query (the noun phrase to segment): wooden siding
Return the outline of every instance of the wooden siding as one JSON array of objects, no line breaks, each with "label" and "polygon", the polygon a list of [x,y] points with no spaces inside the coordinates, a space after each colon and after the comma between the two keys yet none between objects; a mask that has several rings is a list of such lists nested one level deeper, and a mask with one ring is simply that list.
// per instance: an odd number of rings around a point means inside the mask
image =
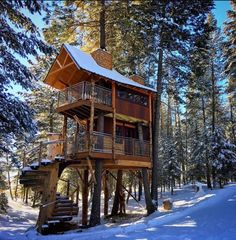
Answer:
[{"label": "wooden siding", "polygon": [[141,106],[143,105],[133,103],[126,100],[124,100],[118,97],[116,97],[116,113],[118,114],[122,114],[130,116],[137,118],[147,120],[145,121],[149,121],[149,108],[145,106]]}]

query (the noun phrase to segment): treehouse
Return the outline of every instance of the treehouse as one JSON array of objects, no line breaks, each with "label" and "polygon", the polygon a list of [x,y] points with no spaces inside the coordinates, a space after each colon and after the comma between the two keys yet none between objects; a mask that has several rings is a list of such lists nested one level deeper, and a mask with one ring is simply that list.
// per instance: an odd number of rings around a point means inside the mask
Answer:
[{"label": "treehouse", "polygon": [[[144,85],[144,80],[138,76],[125,77],[112,68],[112,56],[106,51],[99,49],[88,55],[75,47],[65,44],[52,65],[44,81],[45,83],[58,90],[58,99],[56,111],[64,117],[62,133],[50,133],[48,142],[42,142],[36,147],[24,153],[22,174],[20,178],[20,183],[34,191],[42,192],[42,201],[37,226],[40,232],[57,232],[57,228],[64,228],[67,222],[78,214],[78,199],[79,189],[77,189],[76,205],[73,201],[74,197],[70,199],[68,186],[67,197],[57,193],[57,184],[64,169],[69,166],[83,171],[77,171],[82,182],[82,225],[87,226],[88,210],[88,199],[90,180],[101,185],[101,175],[96,179],[96,161],[102,162],[103,177],[111,170],[130,170],[152,168],[152,131],[154,90]],[[108,193],[104,185],[104,215],[107,215],[108,207]],[[72,120],[77,129],[71,133],[68,126],[68,119]],[[107,185],[106,180],[103,184]]]},{"label": "treehouse", "polygon": [[[78,168],[88,167],[87,159],[90,159],[93,166],[93,159],[103,159],[103,167],[108,169],[115,168],[130,168],[151,167],[151,153],[152,151],[150,142],[152,138],[152,119],[153,89],[145,86],[143,79],[138,76],[125,77],[116,71],[112,69],[112,56],[106,51],[99,49],[90,54],[86,54],[75,47],[65,44],[62,48],[51,68],[44,82],[59,91],[57,112],[64,115],[64,125],[63,138],[65,141],[62,153],[56,152],[55,154],[65,155],[67,160],[73,160]],[[78,129],[73,136],[68,136],[67,131],[67,118],[73,119],[78,125]]]}]

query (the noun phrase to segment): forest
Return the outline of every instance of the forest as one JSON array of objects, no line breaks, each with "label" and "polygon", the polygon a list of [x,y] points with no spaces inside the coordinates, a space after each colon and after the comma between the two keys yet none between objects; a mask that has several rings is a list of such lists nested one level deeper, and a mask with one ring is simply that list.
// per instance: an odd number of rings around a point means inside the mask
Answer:
[{"label": "forest", "polygon": [[[0,213],[7,212],[7,197],[5,191],[9,191],[11,200],[21,199],[34,207],[40,204],[40,194],[22,186],[19,182],[19,178],[23,164],[23,155],[41,142],[47,140],[48,133],[59,133],[63,126],[62,116],[55,111],[58,103],[58,91],[43,83],[49,69],[64,43],[76,46],[87,54],[101,47],[113,55],[113,67],[120,73],[127,76],[134,74],[141,76],[145,81],[145,85],[156,90],[154,113],[152,148],[152,169],[148,170],[149,185],[152,201],[149,213],[158,208],[158,200],[167,188],[173,195],[175,187],[197,181],[205,183],[209,189],[222,188],[226,183],[236,181],[236,36],[236,0],[230,0],[231,9],[227,13],[227,20],[220,30],[213,12],[214,0],[188,0],[135,0],[117,1],[105,0],[93,1],[89,0],[79,1],[5,0],[0,2],[0,37],[1,41],[0,48],[0,205]],[[76,197],[76,190],[84,188],[79,180],[80,171],[68,168],[63,173],[58,185],[61,192]],[[142,171],[123,171],[123,184],[139,201],[143,193]],[[116,178],[121,177],[115,170],[108,176],[110,196],[116,191]],[[75,127],[68,119],[69,134],[73,134]]]}]

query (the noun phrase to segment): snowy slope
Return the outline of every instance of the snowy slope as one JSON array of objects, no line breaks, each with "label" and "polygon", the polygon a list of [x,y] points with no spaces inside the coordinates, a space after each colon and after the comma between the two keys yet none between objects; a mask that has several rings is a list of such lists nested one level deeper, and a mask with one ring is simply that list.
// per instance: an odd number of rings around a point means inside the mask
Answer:
[{"label": "snowy slope", "polygon": [[2,234],[0,234],[0,238],[5,240],[10,239],[39,240],[68,240],[119,239],[137,239],[178,240],[225,240],[229,239],[232,240],[236,239],[236,184],[232,184],[221,190],[210,191],[206,194],[192,198],[188,198],[180,200],[175,199],[174,206],[174,211],[166,213],[157,212],[146,218],[144,218],[134,223],[126,224],[116,227],[111,227],[99,226],[88,230],[82,233],[78,233],[74,232],[61,235],[42,236],[37,234],[32,230],[26,233],[24,237],[18,238],[18,234],[12,238],[1,238]]}]

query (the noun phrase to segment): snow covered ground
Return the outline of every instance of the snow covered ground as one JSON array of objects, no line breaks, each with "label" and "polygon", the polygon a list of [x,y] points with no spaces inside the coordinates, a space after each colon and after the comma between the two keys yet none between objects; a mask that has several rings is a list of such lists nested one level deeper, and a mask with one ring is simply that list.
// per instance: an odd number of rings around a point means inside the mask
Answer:
[{"label": "snow covered ground", "polygon": [[[0,240],[10,240],[14,239],[25,240],[56,240],[60,239],[65,240],[109,239],[115,239],[119,240],[126,239],[144,240],[148,239],[163,240],[231,240],[236,239],[236,184],[231,184],[221,190],[217,190],[202,192],[195,194],[193,190],[189,187],[176,190],[175,194],[173,198],[174,204],[173,210],[169,211],[165,211],[162,209],[148,217],[144,218],[132,223],[128,223],[114,226],[109,223],[80,232],[72,232],[60,235],[41,236],[32,229],[24,233],[23,230],[30,226],[31,222],[35,217],[36,213],[23,208],[21,213],[19,208],[15,213],[12,209],[8,217],[0,217]],[[28,214],[29,221],[22,220],[25,218],[20,214]],[[15,229],[19,227],[19,231]]]}]

